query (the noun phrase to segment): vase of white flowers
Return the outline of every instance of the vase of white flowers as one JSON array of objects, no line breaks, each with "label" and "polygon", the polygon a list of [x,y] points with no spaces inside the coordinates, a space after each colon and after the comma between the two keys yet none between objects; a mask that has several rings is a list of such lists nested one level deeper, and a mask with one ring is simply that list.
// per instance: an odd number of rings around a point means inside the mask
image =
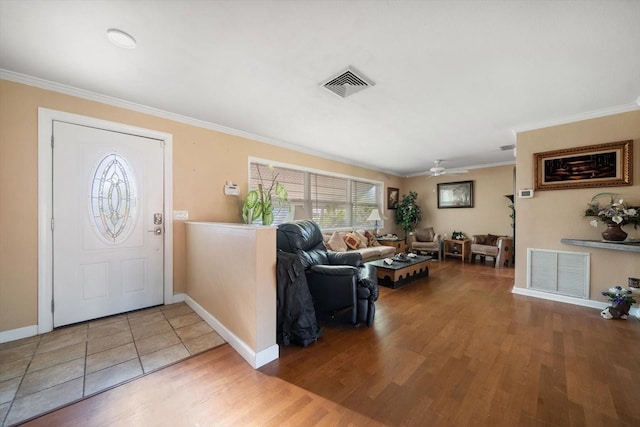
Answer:
[{"label": "vase of white flowers", "polygon": [[[616,195],[612,193],[599,193],[594,196],[589,203],[585,212],[585,216],[598,218],[591,221],[591,226],[598,227],[598,219],[605,224],[607,228],[602,234],[603,239],[609,241],[624,241],[627,237],[627,233],[620,227],[627,224],[632,224],[636,229],[640,222],[640,211],[638,207],[629,206],[623,199],[616,200]],[[597,199],[602,196],[607,196],[611,199],[607,205],[601,206]]]}]

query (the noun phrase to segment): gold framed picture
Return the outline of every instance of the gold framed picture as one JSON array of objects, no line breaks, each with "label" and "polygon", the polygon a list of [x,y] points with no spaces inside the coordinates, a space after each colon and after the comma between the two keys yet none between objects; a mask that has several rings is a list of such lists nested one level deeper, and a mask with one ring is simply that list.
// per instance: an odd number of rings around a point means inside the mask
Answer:
[{"label": "gold framed picture", "polygon": [[535,190],[551,190],[632,185],[632,153],[633,141],[629,140],[557,150],[538,153],[534,153],[534,174]]}]

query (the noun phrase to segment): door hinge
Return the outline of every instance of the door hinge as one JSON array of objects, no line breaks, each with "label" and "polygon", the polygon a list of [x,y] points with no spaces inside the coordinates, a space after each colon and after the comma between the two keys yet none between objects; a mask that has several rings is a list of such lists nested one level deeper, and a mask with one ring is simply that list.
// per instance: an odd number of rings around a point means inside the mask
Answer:
[{"label": "door hinge", "polygon": [[54,313],[54,299],[52,299],[51,302],[51,312]]},{"label": "door hinge", "polygon": [[51,147],[53,150],[54,146],[54,136],[52,133],[51,138]]},{"label": "door hinge", "polygon": [[54,220],[55,219],[51,218],[51,231],[55,230],[54,229]]}]

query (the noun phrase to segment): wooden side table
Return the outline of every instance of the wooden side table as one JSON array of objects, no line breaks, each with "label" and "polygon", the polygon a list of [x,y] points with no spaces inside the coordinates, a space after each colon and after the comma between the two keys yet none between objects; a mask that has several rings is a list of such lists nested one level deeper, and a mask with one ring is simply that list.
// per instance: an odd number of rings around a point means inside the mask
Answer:
[{"label": "wooden side table", "polygon": [[382,244],[380,245],[395,247],[396,249],[396,253],[404,253],[405,251],[405,241],[401,239],[377,239],[378,243]]},{"label": "wooden side table", "polygon": [[448,239],[444,239],[443,242],[444,247],[444,251],[443,255],[446,259],[446,256],[459,257],[461,258],[463,265],[466,259],[469,260],[470,249],[470,245],[471,241],[469,239],[461,240]]}]

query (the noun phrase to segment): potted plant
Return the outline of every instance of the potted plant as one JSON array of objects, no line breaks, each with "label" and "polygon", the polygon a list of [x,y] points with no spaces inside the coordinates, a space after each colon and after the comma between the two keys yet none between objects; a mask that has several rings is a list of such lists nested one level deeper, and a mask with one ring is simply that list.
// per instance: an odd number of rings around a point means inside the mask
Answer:
[{"label": "potted plant", "polygon": [[269,165],[272,176],[271,185],[267,188],[264,183],[258,166],[258,173],[260,182],[257,190],[250,190],[247,195],[242,210],[242,216],[245,223],[250,224],[256,220],[261,219],[263,225],[271,225],[274,220],[274,198],[277,203],[279,209],[286,203],[288,203],[288,195],[286,190],[283,185],[276,180],[278,174],[273,175],[273,166]]},{"label": "potted plant", "polygon": [[[627,235],[620,227],[627,224],[632,224],[636,229],[640,222],[640,208],[630,206],[622,199],[616,200],[616,194],[610,193],[599,193],[592,197],[585,211],[585,216],[598,218],[590,222],[592,226],[597,227],[599,220],[605,223],[608,228],[601,234],[605,240],[616,241],[622,241],[626,239]],[[609,196],[610,202],[602,207],[597,199],[602,196]]]},{"label": "potted plant", "polygon": [[416,200],[418,196],[416,192],[411,191],[407,194],[403,195],[401,200],[397,206],[395,219],[396,223],[402,227],[405,233],[405,240],[410,232],[413,232],[416,228],[417,224],[421,219],[421,214],[420,207],[417,205]]},{"label": "potted plant", "polygon": [[601,312],[602,317],[609,319],[616,318],[626,319],[627,318],[632,304],[637,302],[632,295],[633,291],[620,287],[622,286],[618,285],[605,291],[601,292],[602,295],[607,297],[611,304],[612,305]]}]

